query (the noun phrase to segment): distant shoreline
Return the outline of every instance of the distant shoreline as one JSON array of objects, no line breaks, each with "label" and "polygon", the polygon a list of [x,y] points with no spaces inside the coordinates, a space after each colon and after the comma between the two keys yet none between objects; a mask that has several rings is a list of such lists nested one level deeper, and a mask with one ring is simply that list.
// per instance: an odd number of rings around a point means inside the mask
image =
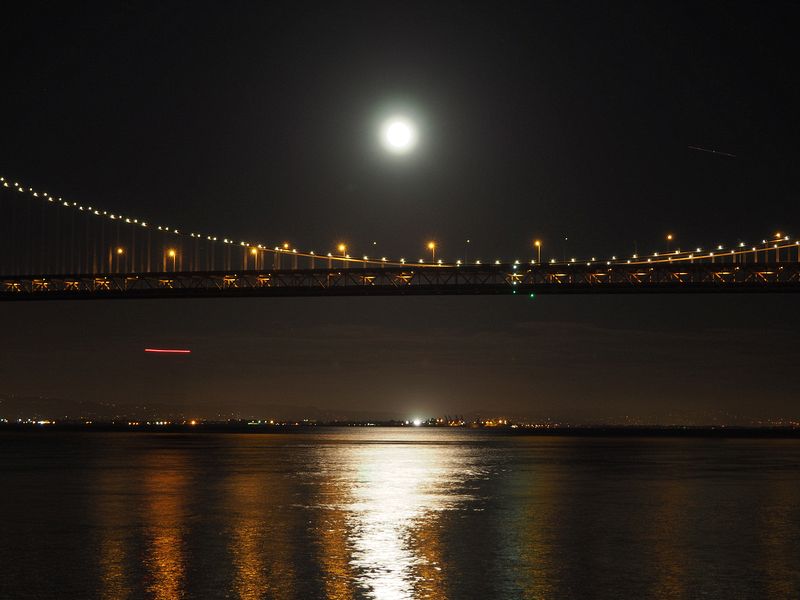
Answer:
[{"label": "distant shoreline", "polygon": [[443,431],[506,436],[597,437],[664,437],[707,438],[771,438],[800,439],[800,428],[792,427],[701,426],[605,426],[513,427],[468,427],[412,426],[397,424],[390,424],[333,422],[322,424],[266,424],[250,425],[246,424],[212,423],[156,425],[141,424],[134,426],[110,423],[52,423],[48,424],[28,423],[0,423],[0,433],[20,433],[43,434],[50,432],[89,433],[139,433],[206,434],[240,433],[257,434],[304,434],[335,430],[372,429],[402,429],[420,432]]}]

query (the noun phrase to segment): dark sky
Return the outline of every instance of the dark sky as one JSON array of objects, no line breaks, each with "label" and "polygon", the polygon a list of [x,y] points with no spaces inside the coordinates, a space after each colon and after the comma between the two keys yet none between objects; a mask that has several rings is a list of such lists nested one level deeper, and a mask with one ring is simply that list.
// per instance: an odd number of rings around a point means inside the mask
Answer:
[{"label": "dark sky", "polygon": [[[441,257],[460,257],[467,237],[477,258],[530,258],[532,238],[543,239],[545,257],[606,255],[659,250],[668,231],[684,246],[751,241],[778,231],[795,232],[800,217],[798,23],[800,8],[795,2],[526,3],[350,3],[318,7],[312,3],[176,2],[153,4],[113,1],[98,3],[11,2],[3,9],[0,173],[68,198],[191,229],[324,251],[345,239],[356,255],[373,248],[389,256],[422,256],[427,239],[438,239]],[[145,398],[205,414],[278,404],[319,406],[400,414],[479,411],[592,418],[629,414],[664,420],[671,411],[797,416],[800,315],[793,297],[431,298],[137,302],[1,305],[0,393],[140,402]],[[420,148],[407,158],[390,157],[376,144],[377,123],[393,112],[409,113],[420,125]],[[143,346],[172,343],[192,347],[190,359],[144,357]],[[720,150],[736,157],[693,151],[688,145]]]}]

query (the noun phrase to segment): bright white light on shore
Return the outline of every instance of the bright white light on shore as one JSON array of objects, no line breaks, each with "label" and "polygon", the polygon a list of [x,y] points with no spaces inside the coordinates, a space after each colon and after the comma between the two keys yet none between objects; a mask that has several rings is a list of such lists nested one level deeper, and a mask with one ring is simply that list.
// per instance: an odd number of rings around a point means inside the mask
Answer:
[{"label": "bright white light on shore", "polygon": [[420,426],[422,422],[421,419],[418,418],[413,420],[413,425],[416,426]]},{"label": "bright white light on shore", "polygon": [[385,122],[381,131],[381,137],[385,148],[389,151],[396,154],[401,154],[409,152],[415,147],[417,139],[417,133],[414,124],[407,119],[400,117],[393,117]]}]

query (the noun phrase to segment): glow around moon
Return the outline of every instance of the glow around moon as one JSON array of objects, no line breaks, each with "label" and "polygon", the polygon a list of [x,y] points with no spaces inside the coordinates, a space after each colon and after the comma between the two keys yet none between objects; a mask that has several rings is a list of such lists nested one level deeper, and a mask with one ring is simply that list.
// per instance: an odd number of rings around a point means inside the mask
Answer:
[{"label": "glow around moon", "polygon": [[384,147],[387,151],[396,154],[405,154],[413,150],[417,142],[417,130],[415,124],[407,118],[401,117],[392,117],[384,122],[381,128],[381,140]]}]

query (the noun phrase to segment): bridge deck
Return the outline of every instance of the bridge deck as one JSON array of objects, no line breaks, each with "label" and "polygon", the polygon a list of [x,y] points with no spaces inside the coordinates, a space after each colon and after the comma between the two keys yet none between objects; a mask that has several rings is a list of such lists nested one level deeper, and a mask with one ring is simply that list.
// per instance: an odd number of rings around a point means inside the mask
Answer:
[{"label": "bridge deck", "polygon": [[174,272],[89,275],[41,275],[0,277],[0,301],[28,300],[247,297],[358,296],[391,295],[558,294],[591,293],[727,293],[800,292],[800,262],[752,264],[712,263],[686,264],[620,264],[524,265],[508,264],[477,266],[405,267],[252,271]]}]

